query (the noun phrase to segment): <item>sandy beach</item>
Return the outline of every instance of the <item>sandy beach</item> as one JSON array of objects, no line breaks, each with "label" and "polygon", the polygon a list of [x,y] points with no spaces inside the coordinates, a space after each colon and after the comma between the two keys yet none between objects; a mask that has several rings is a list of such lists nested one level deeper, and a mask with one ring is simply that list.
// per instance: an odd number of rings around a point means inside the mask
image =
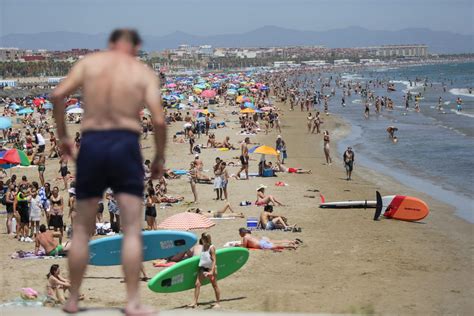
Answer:
[{"label": "sandy beach", "polygon": [[[287,144],[289,156],[287,166],[313,170],[310,175],[278,174],[278,178],[252,178],[248,181],[232,180],[229,184],[229,201],[237,212],[242,212],[247,216],[258,216],[261,210],[257,206],[239,207],[239,201],[255,201],[257,185],[268,185],[267,191],[283,202],[286,207],[275,207],[275,213],[282,214],[303,228],[301,233],[279,232],[255,232],[255,236],[265,236],[275,239],[301,238],[305,243],[298,250],[275,253],[270,251],[252,251],[248,263],[237,273],[219,282],[222,294],[222,310],[305,312],[407,314],[471,314],[473,310],[472,225],[454,216],[452,208],[381,175],[356,165],[353,181],[346,181],[341,159],[336,150],[336,141],[349,133],[351,127],[335,116],[325,116],[323,128],[332,131],[331,151],[334,161],[330,167],[325,164],[321,135],[309,135],[306,131],[306,112],[290,112],[285,104],[277,104],[282,110],[282,135]],[[20,287],[31,287],[44,293],[47,273],[52,263],[58,263],[67,276],[67,259],[37,260],[12,260],[9,255],[16,250],[33,250],[35,244],[21,243],[6,234],[3,226],[1,236],[0,263],[2,267],[0,297],[0,302],[8,302],[18,297]],[[383,219],[377,223],[372,220],[373,210],[356,209],[344,210],[319,209],[319,193],[307,191],[316,189],[322,193],[327,201],[353,199],[373,199],[377,189],[383,194],[405,194],[420,197],[430,205],[431,213],[424,221],[415,223]],[[116,307],[124,305],[125,291],[120,267],[89,267],[82,288],[85,297],[84,306]],[[192,291],[170,294],[155,294],[142,282],[142,296],[145,303],[163,310],[180,308],[192,302]],[[186,169],[194,156],[188,154],[188,144],[174,144],[171,139],[175,132],[181,130],[182,122],[170,125],[167,152],[167,168]],[[219,220],[210,231],[215,245],[220,248],[228,241],[239,240],[237,229],[246,225],[245,219]],[[227,107],[218,107],[217,118],[229,120],[227,128],[216,130],[216,138],[219,142],[229,135],[234,146],[244,139],[238,135],[238,119]],[[217,211],[225,202],[211,200],[215,195],[211,185],[199,184],[198,189],[200,209]],[[238,150],[223,152],[212,149],[203,149],[201,156],[205,169],[211,169],[216,156],[237,163]],[[184,195],[187,202],[193,200],[189,184],[184,177],[169,182],[168,193]],[[184,203],[158,210],[157,223],[170,215],[187,210]],[[211,286],[202,289],[200,310],[208,308],[215,298]],[[273,131],[267,135],[251,136],[252,142],[274,146],[277,133]],[[47,160],[46,179],[55,179],[58,175],[58,159]],[[36,167],[21,169],[11,169],[8,173],[26,174],[30,180],[37,180]],[[144,141],[144,158],[151,158],[153,154],[150,137]],[[160,270],[147,261],[144,268],[151,278]],[[250,172],[256,172],[259,155],[253,155],[250,167]],[[274,186],[277,180],[289,184],[284,187]],[[196,143],[205,143],[207,138],[203,135]],[[237,173],[238,167],[229,168],[230,173]],[[69,125],[73,133],[78,125]],[[1,215],[0,220],[4,223],[6,215]],[[308,198],[303,195],[312,195],[316,198]]]}]

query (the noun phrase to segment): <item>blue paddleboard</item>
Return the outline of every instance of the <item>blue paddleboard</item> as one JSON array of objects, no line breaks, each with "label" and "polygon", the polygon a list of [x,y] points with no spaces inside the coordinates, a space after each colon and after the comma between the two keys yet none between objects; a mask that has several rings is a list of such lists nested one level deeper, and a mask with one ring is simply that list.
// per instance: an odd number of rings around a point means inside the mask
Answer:
[{"label": "blue paddleboard", "polygon": [[[194,234],[186,232],[162,230],[160,231],[147,231],[142,233],[143,247],[143,261],[147,261],[157,259],[170,257],[188,250],[198,241]],[[122,245],[123,234],[114,236],[97,239],[89,242],[89,264],[93,265],[102,266],[121,265]]]}]

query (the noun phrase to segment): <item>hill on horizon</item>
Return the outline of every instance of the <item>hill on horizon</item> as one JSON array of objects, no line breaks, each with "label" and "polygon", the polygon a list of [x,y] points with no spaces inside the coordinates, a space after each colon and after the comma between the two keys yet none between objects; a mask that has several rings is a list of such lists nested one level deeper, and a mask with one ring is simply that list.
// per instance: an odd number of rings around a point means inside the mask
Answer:
[{"label": "hill on horizon", "polygon": [[[257,29],[242,33],[200,36],[178,31],[163,36],[149,35],[144,35],[144,49],[150,51],[174,48],[181,44],[198,45],[211,45],[215,47],[260,47],[283,46],[321,45],[331,48],[340,48],[361,47],[394,44],[426,44],[430,53],[448,54],[455,53],[474,53],[474,35],[467,35],[444,31],[435,31],[424,28],[410,28],[393,31],[371,30],[356,26],[324,31],[309,31],[297,30],[272,26],[264,26]],[[92,34],[59,31],[27,34],[9,34],[0,37],[0,47],[16,47],[26,49],[66,50],[74,48],[105,48],[108,35],[104,33]]]}]

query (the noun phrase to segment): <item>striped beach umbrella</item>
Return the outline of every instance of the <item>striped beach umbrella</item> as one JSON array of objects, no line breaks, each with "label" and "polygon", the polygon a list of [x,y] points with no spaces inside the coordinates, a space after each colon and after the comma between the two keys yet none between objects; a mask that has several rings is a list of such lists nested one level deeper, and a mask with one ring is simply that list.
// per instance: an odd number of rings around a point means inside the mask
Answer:
[{"label": "striped beach umbrella", "polygon": [[161,223],[158,226],[159,229],[176,230],[185,230],[183,231],[194,230],[207,229],[216,225],[211,220],[204,216],[196,213],[186,212],[182,212],[184,213],[179,213],[171,216],[167,218]]}]

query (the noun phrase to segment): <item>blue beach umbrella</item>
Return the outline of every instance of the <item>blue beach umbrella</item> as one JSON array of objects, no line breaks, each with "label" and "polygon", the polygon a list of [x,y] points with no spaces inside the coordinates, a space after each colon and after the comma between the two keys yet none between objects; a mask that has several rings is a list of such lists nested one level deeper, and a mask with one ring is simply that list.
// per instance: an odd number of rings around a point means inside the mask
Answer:
[{"label": "blue beach umbrella", "polygon": [[42,108],[48,110],[53,109],[53,107],[52,103],[46,103],[44,104],[43,104]]},{"label": "blue beach umbrella", "polygon": [[250,108],[254,109],[255,107],[254,103],[250,102],[245,102],[244,105],[244,107],[249,108]]},{"label": "blue beach umbrella", "polygon": [[7,129],[11,127],[12,126],[12,122],[10,118],[4,117],[0,117],[0,130]]},{"label": "blue beach umbrella", "polygon": [[25,108],[17,112],[18,115],[24,115],[34,113],[34,110],[30,108]]}]

